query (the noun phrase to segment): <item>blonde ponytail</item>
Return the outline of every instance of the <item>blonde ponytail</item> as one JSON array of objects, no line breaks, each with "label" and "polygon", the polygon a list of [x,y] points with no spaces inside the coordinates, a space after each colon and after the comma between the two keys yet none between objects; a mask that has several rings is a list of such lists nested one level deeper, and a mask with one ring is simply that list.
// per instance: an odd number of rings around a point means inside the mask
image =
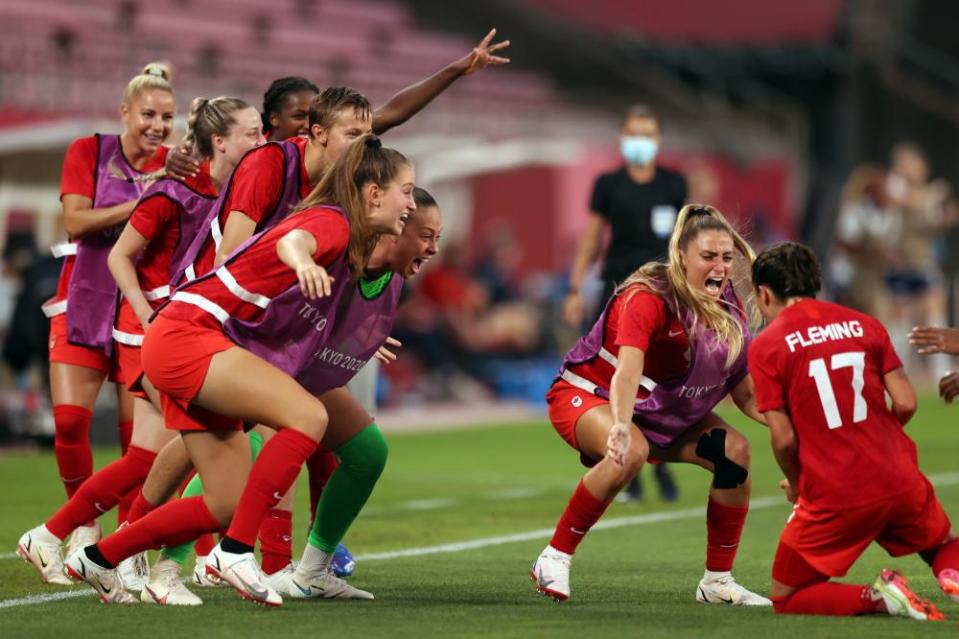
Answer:
[{"label": "blonde ponytail", "polygon": [[[741,324],[737,318],[741,313],[740,309],[721,298],[716,300],[689,283],[682,261],[682,255],[688,246],[703,231],[716,230],[728,233],[732,239],[736,249],[745,260],[747,273],[755,258],[755,252],[718,210],[712,206],[697,204],[688,204],[680,211],[668,246],[668,254],[666,263],[655,262],[647,263],[635,271],[615,289],[618,293],[636,284],[641,284],[655,294],[670,300],[676,308],[686,308],[692,316],[691,338],[697,333],[701,326],[708,326],[721,341],[728,344],[726,367],[731,367],[741,353],[745,343],[745,338]],[[749,310],[748,315],[749,325],[759,326],[758,310],[750,303],[751,295],[742,302]],[[745,286],[739,290],[752,290]]]}]

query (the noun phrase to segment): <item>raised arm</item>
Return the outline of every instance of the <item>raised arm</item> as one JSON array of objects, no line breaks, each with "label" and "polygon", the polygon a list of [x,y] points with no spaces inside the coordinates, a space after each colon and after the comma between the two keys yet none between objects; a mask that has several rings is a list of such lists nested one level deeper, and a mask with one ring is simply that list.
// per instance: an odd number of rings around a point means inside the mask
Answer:
[{"label": "raised arm", "polygon": [[400,91],[374,112],[372,127],[375,133],[382,134],[391,129],[404,123],[450,86],[459,78],[484,69],[488,66],[496,66],[509,63],[510,59],[493,54],[509,46],[509,41],[490,44],[497,31],[494,27],[472,51],[429,77]]},{"label": "raised arm", "polygon": [[328,275],[325,269],[314,262],[313,255],[317,249],[317,242],[313,235],[303,230],[296,229],[286,234],[277,244],[277,253],[282,262],[296,272],[302,293],[309,299],[316,299],[331,295],[331,284],[334,279]]},{"label": "raised arm", "polygon": [[583,322],[583,306],[580,289],[587,272],[597,257],[599,252],[605,223],[604,219],[598,212],[590,211],[586,228],[582,235],[578,244],[570,275],[568,294],[564,302],[563,313],[565,321],[570,325],[578,327]]},{"label": "raised arm", "polygon": [[65,194],[62,198],[62,206],[64,217],[64,226],[66,231],[71,238],[79,238],[90,233],[114,226],[128,220],[137,203],[137,199],[109,207],[101,208],[93,208],[93,201],[88,197],[76,194]]},{"label": "raised arm", "polygon": [[148,244],[149,240],[139,233],[132,225],[128,223],[113,247],[108,257],[108,266],[120,290],[131,306],[144,328],[148,326],[153,310],[140,288],[136,270],[136,258]]}]

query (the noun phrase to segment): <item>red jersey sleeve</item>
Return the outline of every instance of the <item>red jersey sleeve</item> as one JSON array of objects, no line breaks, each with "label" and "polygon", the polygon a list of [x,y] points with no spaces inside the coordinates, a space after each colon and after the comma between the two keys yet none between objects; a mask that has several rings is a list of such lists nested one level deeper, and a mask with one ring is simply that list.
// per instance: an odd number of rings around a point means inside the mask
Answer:
[{"label": "red jersey sleeve", "polygon": [[149,240],[161,234],[171,223],[175,223],[181,213],[180,206],[168,198],[158,194],[139,202],[131,215],[129,222],[143,237]]},{"label": "red jersey sleeve", "polygon": [[93,199],[95,194],[95,174],[97,158],[97,140],[95,135],[74,140],[68,148],[64,161],[61,182],[61,190],[60,197],[70,194],[81,195]]},{"label": "red jersey sleeve", "polygon": [[283,158],[282,151],[274,145],[267,145],[247,154],[237,166],[232,176],[231,191],[224,211],[239,211],[257,223],[276,206],[283,189]]},{"label": "red jersey sleeve", "polygon": [[751,375],[754,383],[758,412],[783,409],[786,405],[786,391],[783,386],[781,377],[774,360],[775,356],[775,350],[761,336],[751,343],[748,353],[748,371]]},{"label": "red jersey sleeve", "polygon": [[629,346],[637,348],[645,352],[649,347],[650,342],[655,334],[663,330],[667,323],[665,302],[658,296],[647,291],[637,291],[632,293],[628,292],[621,296],[619,319],[615,344],[619,346]]},{"label": "red jersey sleeve", "polygon": [[349,241],[349,226],[345,219],[337,212],[323,209],[306,210],[302,213],[310,216],[301,224],[297,225],[298,229],[304,230],[312,235],[317,243],[317,247],[313,254],[314,261],[321,266],[326,266],[332,263],[344,250],[347,246]]}]

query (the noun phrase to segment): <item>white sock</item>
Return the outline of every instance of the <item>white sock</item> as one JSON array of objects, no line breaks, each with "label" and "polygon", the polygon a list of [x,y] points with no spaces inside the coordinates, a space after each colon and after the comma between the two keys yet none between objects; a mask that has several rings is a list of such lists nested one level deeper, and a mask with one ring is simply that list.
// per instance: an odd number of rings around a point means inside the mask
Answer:
[{"label": "white sock", "polygon": [[33,534],[36,539],[42,543],[47,544],[60,544],[63,540],[57,537],[43,524],[33,530]]},{"label": "white sock", "polygon": [[308,543],[306,546],[301,560],[297,566],[296,571],[298,573],[307,575],[322,574],[328,571],[332,561],[333,555],[319,549]]},{"label": "white sock", "polygon": [[731,571],[712,572],[714,571],[705,570],[705,572],[703,580],[707,582],[712,582],[731,575]]}]

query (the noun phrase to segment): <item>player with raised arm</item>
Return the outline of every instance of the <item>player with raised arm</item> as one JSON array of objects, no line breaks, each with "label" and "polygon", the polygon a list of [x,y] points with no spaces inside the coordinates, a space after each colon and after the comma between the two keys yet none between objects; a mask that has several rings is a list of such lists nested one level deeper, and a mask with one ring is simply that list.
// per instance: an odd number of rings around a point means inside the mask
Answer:
[{"label": "player with raised arm", "polygon": [[843,576],[873,540],[894,557],[917,553],[930,565],[943,591],[959,602],[959,542],[928,479],[918,469],[916,446],[902,429],[916,411],[916,396],[884,327],[874,318],[845,307],[815,299],[822,282],[821,270],[810,248],[787,241],[764,249],[752,266],[758,307],[769,324],[749,348],[749,367],[755,383],[757,403],[769,426],[774,454],[787,479],[782,484],[794,508],[781,535],[772,571],[772,597],[777,613],[849,616],[876,613],[930,621],[944,618],[934,605],[912,593],[901,573],[884,569],[872,585],[835,583],[829,579]]}]

